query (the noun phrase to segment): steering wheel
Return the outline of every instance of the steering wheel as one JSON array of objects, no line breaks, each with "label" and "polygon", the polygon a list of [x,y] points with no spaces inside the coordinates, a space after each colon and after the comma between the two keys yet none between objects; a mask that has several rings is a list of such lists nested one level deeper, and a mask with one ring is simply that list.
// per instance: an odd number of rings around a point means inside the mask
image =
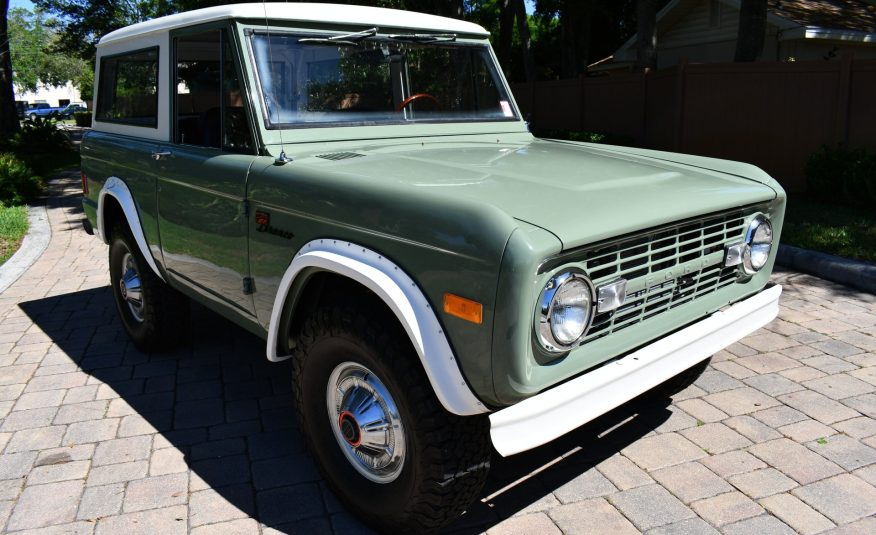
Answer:
[{"label": "steering wheel", "polygon": [[438,99],[430,94],[424,93],[419,93],[411,95],[407,98],[398,106],[396,111],[400,112],[406,107],[416,100],[423,98],[433,101],[436,105],[439,104]]}]

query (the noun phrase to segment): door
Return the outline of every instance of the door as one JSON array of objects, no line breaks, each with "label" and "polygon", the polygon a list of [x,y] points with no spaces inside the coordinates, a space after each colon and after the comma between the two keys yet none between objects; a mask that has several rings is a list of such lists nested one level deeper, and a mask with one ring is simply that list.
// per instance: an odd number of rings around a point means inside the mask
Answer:
[{"label": "door", "polygon": [[248,277],[248,260],[245,203],[248,168],[255,157],[249,125],[242,103],[240,78],[226,29],[213,29],[179,36],[173,39],[175,82],[172,110],[173,143],[163,145],[153,157],[158,171],[158,204],[161,245],[166,267],[173,277],[214,299],[251,314],[253,310],[251,291],[244,287],[244,279]]}]

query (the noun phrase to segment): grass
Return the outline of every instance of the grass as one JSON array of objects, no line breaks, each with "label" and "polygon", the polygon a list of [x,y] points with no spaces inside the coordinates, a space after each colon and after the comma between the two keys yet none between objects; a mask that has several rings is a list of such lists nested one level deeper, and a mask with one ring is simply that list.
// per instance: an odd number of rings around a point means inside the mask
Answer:
[{"label": "grass", "polygon": [[0,204],[0,265],[2,265],[18,248],[28,228],[27,212],[27,208],[23,206],[15,206],[7,207]]},{"label": "grass", "polygon": [[793,195],[789,197],[785,222],[781,238],[782,243],[830,254],[872,263],[876,263],[876,211],[826,203],[812,198],[800,195]]}]

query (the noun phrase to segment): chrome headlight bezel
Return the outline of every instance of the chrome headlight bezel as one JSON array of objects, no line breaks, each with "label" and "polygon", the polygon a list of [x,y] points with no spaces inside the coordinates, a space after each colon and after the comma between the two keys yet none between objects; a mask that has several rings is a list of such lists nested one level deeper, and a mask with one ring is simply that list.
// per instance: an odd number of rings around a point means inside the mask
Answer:
[{"label": "chrome headlight bezel", "polygon": [[[765,215],[758,213],[751,220],[746,230],[744,241],[745,246],[742,252],[741,267],[742,271],[748,276],[752,276],[759,272],[768,263],[774,242],[774,234],[770,220]],[[756,235],[761,228],[766,228],[769,236],[768,241],[756,241]],[[753,256],[752,252],[755,247],[761,247],[766,245],[765,254]],[[756,257],[762,258],[762,261],[755,260]]]},{"label": "chrome headlight bezel", "polygon": [[[594,317],[596,304],[594,287],[591,281],[582,271],[568,270],[553,276],[546,284],[541,294],[538,307],[538,322],[537,329],[540,345],[543,349],[553,353],[560,353],[567,352],[579,346],[588,333]],[[588,302],[588,315],[583,330],[577,338],[570,343],[561,343],[555,336],[551,320],[553,315],[557,293],[564,285],[572,281],[579,281],[584,283]]]}]

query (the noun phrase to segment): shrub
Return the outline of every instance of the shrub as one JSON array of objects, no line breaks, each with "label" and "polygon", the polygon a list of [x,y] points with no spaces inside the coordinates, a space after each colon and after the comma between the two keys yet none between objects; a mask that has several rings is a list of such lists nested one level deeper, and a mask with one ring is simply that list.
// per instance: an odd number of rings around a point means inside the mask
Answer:
[{"label": "shrub", "polygon": [[60,166],[75,164],[78,160],[78,155],[66,134],[57,128],[56,122],[50,118],[43,118],[39,117],[34,120],[25,120],[20,131],[13,136],[7,143],[6,151],[14,154],[36,174],[45,178]]},{"label": "shrub", "polygon": [[42,191],[42,183],[38,176],[32,171],[26,163],[12,154],[6,153],[0,153],[0,204],[16,205],[25,203],[37,197]]},{"label": "shrub", "polygon": [[876,153],[861,148],[851,149],[842,146],[834,148],[824,145],[808,159],[805,169],[805,175],[810,192],[821,199],[856,206],[873,206],[876,201]]},{"label": "shrub", "polygon": [[34,120],[28,119],[23,122],[21,130],[12,137],[11,146],[16,154],[22,155],[31,154],[49,153],[57,151],[68,151],[72,149],[69,139],[62,131],[58,129],[55,121],[50,118],[38,117]]},{"label": "shrub", "polygon": [[73,115],[77,127],[92,127],[92,112],[75,112]]}]

